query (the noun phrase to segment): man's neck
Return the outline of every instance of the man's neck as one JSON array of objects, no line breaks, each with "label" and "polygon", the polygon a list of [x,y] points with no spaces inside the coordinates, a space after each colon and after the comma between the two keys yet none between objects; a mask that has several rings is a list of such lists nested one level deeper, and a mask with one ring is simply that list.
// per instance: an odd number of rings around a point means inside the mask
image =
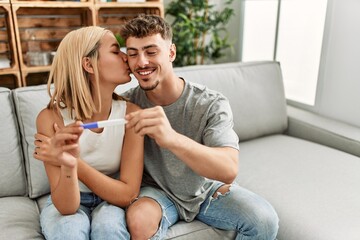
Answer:
[{"label": "man's neck", "polygon": [[171,104],[178,100],[182,93],[184,89],[185,84],[184,80],[174,75],[171,79],[167,79],[166,81],[162,81],[154,90],[148,91],[146,93],[147,98],[155,105],[166,106]]}]

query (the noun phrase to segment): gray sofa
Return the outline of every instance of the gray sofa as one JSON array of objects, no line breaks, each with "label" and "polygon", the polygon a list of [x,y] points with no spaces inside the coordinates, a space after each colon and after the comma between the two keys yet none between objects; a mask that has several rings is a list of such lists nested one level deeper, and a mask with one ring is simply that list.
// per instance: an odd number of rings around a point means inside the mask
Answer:
[{"label": "gray sofa", "polygon": [[[323,117],[311,112],[288,106],[285,99],[280,65],[276,62],[253,62],[251,63],[234,63],[176,68],[178,75],[195,82],[206,85],[221,92],[227,96],[231,104],[234,116],[234,127],[240,139],[240,156],[239,173],[235,182],[266,198],[275,208],[281,220],[277,240],[360,240],[360,129],[340,122]],[[33,136],[35,132],[35,117],[48,101],[45,85],[10,90],[0,87],[0,239],[43,239],[39,223],[39,214],[49,193],[49,188],[42,163],[33,159]],[[169,229],[167,239],[233,239],[235,233],[214,229],[199,222],[195,221],[191,223],[180,222]],[[133,81],[129,84],[116,89],[120,92],[134,85],[137,81]]]}]

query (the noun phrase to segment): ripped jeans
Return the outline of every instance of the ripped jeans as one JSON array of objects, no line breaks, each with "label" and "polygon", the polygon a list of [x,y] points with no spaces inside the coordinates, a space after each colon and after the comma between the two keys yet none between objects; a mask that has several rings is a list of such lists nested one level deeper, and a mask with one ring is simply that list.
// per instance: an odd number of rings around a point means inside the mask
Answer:
[{"label": "ripped jeans", "polygon": [[[278,229],[278,217],[274,209],[266,200],[252,192],[237,185],[233,184],[225,194],[219,193],[216,198],[212,197],[216,191],[221,185],[214,186],[207,199],[202,204],[196,219],[213,227],[224,230],[236,231],[236,240],[275,240]],[[164,239],[166,235],[168,228],[174,224],[180,219],[176,208],[173,202],[166,196],[164,192],[158,190],[150,187],[142,188],[140,196],[146,196],[155,200],[161,205],[163,212],[163,216],[158,231],[150,240]]]}]

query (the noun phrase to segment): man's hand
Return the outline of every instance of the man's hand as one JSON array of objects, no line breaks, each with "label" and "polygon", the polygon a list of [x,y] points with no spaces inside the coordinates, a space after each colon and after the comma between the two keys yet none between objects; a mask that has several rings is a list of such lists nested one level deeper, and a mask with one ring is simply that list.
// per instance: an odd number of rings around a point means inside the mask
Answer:
[{"label": "man's hand", "polygon": [[39,133],[35,134],[35,150],[33,155],[35,159],[40,160],[47,163],[58,166],[64,165],[70,167],[74,167],[79,156],[80,149],[79,148],[79,139],[84,129],[80,126],[81,122],[76,122],[65,127],[60,128],[54,123],[55,134],[50,138],[46,136]]},{"label": "man's hand", "polygon": [[125,127],[129,129],[133,127],[135,132],[143,136],[146,135],[154,139],[158,145],[164,148],[167,148],[176,142],[173,142],[176,138],[177,133],[171,126],[162,107],[156,106],[157,107],[149,108],[130,113],[125,117],[128,122]]}]

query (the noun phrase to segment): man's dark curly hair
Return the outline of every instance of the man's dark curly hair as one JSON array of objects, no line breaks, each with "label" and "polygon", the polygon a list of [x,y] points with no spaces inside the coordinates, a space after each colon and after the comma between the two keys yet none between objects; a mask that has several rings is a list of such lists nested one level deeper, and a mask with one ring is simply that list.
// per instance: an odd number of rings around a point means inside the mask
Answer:
[{"label": "man's dark curly hair", "polygon": [[120,34],[122,38],[126,41],[129,37],[142,38],[156,34],[160,34],[163,39],[172,41],[172,32],[171,27],[162,17],[155,15],[149,15],[141,14],[132,19],[122,26],[120,30]]}]

